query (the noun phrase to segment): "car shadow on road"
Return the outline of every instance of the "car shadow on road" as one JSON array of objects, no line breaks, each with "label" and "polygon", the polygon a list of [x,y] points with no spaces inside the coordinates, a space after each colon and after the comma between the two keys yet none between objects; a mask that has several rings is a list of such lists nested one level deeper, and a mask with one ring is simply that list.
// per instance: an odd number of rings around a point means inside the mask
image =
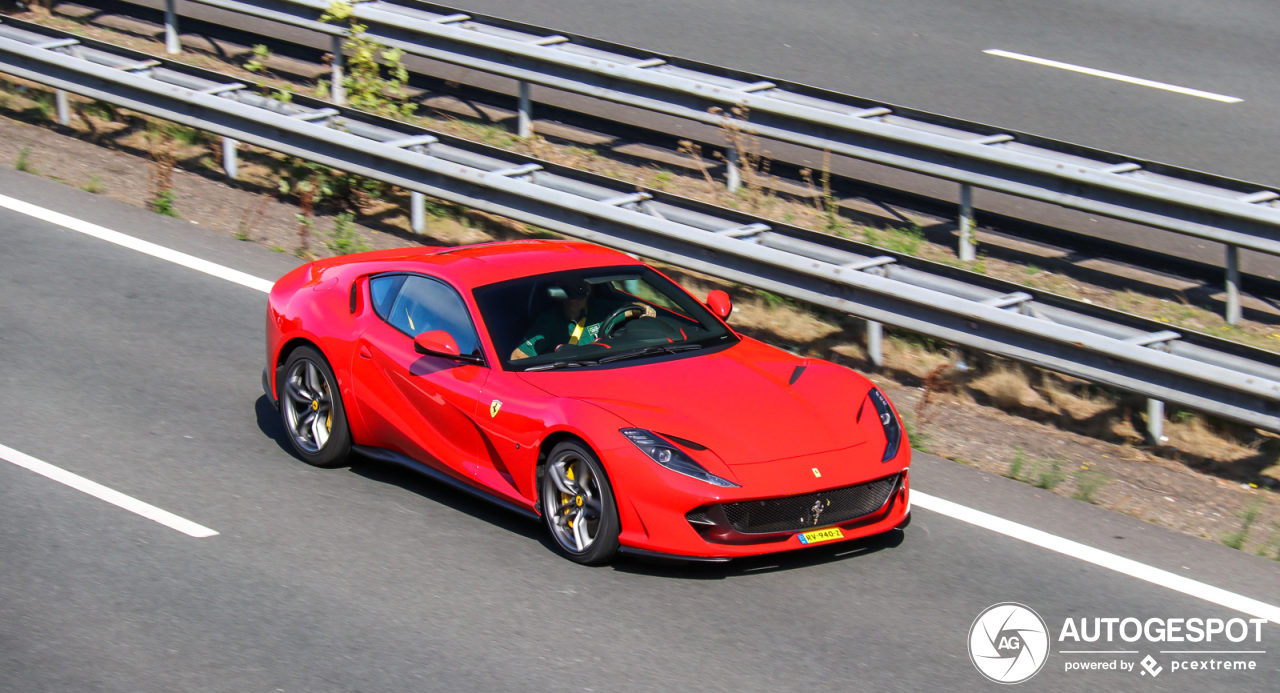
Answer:
[{"label": "car shadow on road", "polygon": [[463,513],[491,525],[526,538],[542,541],[550,548],[549,540],[545,540],[541,524],[477,497],[450,487],[412,470],[395,464],[355,455],[348,470],[353,473],[376,482],[397,486],[459,513]]},{"label": "car shadow on road", "polygon": [[279,412],[264,395],[260,395],[255,403],[255,411],[258,427],[263,434],[270,438],[284,451],[292,457],[301,461],[293,449],[289,441]]},{"label": "car shadow on road", "polygon": [[726,563],[672,562],[628,557],[620,559],[614,566],[615,571],[655,577],[700,580],[720,580],[799,569],[856,558],[899,546],[904,541],[905,532],[899,528],[879,535],[828,546],[819,546],[763,556],[740,558]]},{"label": "car shadow on road", "polygon": [[[353,453],[346,471],[380,483],[394,485],[439,504],[515,534],[540,541],[550,550],[554,548],[538,523],[480,499],[446,486],[409,469]],[[289,456],[305,464],[294,450],[288,438],[279,413],[265,397],[261,395],[254,405],[258,427],[263,434],[270,438]]]}]

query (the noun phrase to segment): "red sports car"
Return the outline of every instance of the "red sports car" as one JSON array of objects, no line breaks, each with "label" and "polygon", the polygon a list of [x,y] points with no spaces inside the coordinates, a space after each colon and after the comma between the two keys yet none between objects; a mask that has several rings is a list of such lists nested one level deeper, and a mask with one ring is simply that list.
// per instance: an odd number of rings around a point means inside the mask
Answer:
[{"label": "red sports car", "polygon": [[316,466],[341,466],[353,452],[407,466],[544,522],[560,551],[573,561],[598,565],[624,553],[692,560],[722,560],[864,537],[902,527],[909,521],[909,448],[900,420],[886,397],[863,376],[829,362],[802,358],[738,334],[725,322],[732,308],[727,293],[716,290],[702,303],[658,271],[620,252],[579,242],[525,241],[451,248],[377,251],[308,263],[279,279],[269,297],[264,385],[300,458]]}]

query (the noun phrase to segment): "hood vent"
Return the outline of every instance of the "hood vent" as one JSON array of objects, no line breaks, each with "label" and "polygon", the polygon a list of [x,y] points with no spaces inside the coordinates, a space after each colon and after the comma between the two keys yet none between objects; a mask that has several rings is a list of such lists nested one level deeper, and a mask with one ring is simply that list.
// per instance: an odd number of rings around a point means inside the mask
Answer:
[{"label": "hood vent", "polygon": [[806,366],[800,365],[795,368],[790,378],[789,385],[794,385],[798,380],[806,369]]}]

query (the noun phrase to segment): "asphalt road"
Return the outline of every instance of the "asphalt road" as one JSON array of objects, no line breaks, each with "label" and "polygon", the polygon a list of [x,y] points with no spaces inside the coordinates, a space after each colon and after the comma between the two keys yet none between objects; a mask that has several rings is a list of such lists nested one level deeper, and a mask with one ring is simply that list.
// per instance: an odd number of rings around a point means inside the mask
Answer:
[{"label": "asphalt road", "polygon": [[[783,691],[842,690],[991,690],[967,658],[965,637],[976,615],[995,602],[1019,601],[1037,610],[1054,632],[1066,617],[1237,617],[1236,612],[918,508],[908,531],[879,540],[718,567],[670,567],[627,561],[600,570],[580,567],[554,555],[540,527],[403,471],[369,461],[338,471],[311,468],[287,453],[276,415],[260,394],[264,294],[7,210],[0,212],[0,443],[216,530],[218,536],[195,539],[0,459],[0,691],[145,691],[670,690]],[[916,488],[1274,604],[1280,604],[1280,565],[918,453],[913,476]],[[23,174],[0,170],[0,192],[270,279],[295,266],[292,258]],[[1133,674],[1065,672],[1059,645],[1027,690],[1270,691],[1280,670],[1280,625],[1265,625],[1253,672],[1166,672],[1154,680]]]}]

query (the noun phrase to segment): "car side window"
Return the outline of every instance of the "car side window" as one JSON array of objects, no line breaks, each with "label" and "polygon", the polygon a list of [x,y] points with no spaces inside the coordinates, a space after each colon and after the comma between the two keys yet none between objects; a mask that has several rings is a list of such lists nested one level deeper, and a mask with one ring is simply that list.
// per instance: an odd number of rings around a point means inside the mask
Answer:
[{"label": "car side window", "polygon": [[456,340],[461,354],[477,353],[479,349],[478,337],[465,304],[455,290],[438,280],[416,275],[383,275],[370,281],[371,294],[376,312],[390,324],[411,337],[433,330],[445,330]]},{"label": "car side window", "polygon": [[391,303],[393,301],[408,275],[384,275],[375,277],[370,280],[370,293],[373,306],[376,313],[385,320],[389,318]]}]

